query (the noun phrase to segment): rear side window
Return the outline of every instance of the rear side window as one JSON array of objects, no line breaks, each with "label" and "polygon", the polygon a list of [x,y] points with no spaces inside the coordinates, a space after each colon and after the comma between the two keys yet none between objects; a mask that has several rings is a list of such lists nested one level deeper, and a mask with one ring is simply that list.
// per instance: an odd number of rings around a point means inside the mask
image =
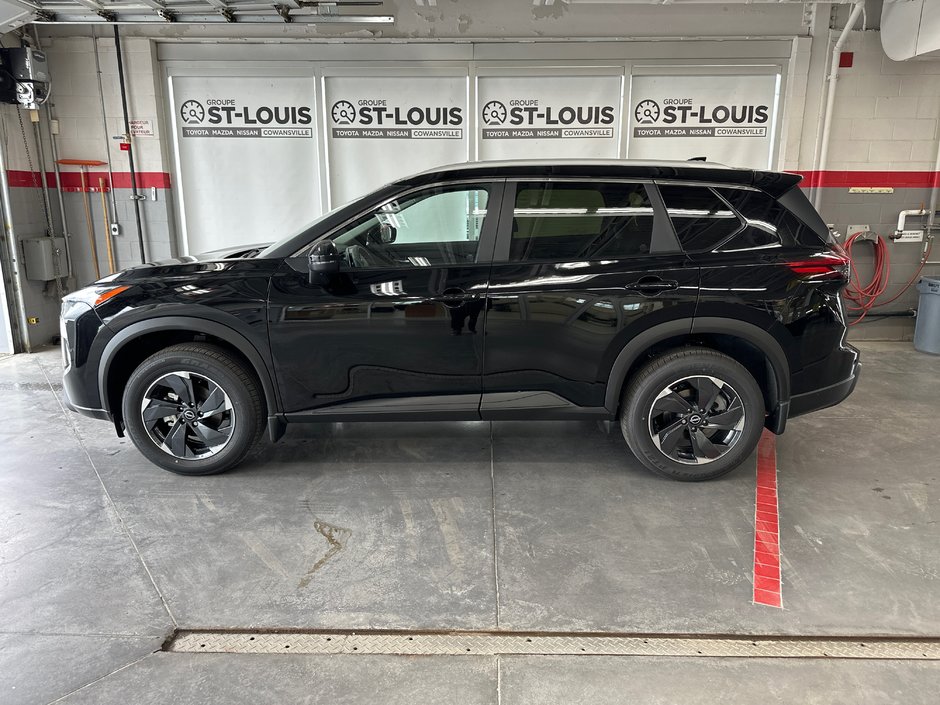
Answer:
[{"label": "rear side window", "polygon": [[619,183],[540,182],[520,182],[517,187],[511,234],[510,259],[514,261],[567,261],[601,259],[615,259],[645,254],[650,251],[653,230],[654,212],[643,184]]},{"label": "rear side window", "polygon": [[775,247],[796,242],[806,242],[810,238],[819,239],[808,227],[775,199],[762,192],[742,189],[719,189],[718,190],[745,219],[748,227],[720,249],[726,251]]},{"label": "rear side window", "polygon": [[686,252],[712,251],[742,228],[743,223],[726,202],[719,197],[712,189],[706,187],[660,184],[659,189],[680,243]]}]

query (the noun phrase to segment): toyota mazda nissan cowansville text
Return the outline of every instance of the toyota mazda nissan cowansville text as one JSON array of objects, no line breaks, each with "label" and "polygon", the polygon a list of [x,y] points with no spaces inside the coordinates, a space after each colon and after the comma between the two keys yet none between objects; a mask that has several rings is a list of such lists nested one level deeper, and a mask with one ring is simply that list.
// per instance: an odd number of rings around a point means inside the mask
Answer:
[{"label": "toyota mazda nissan cowansville text", "polygon": [[599,419],[618,422],[630,451],[650,470],[681,480],[706,480],[727,473],[751,455],[764,428],[780,435],[789,418],[839,403],[852,392],[858,377],[858,352],[848,344],[840,293],[847,281],[849,261],[830,243],[829,230],[798,187],[799,176],[698,162],[528,161],[460,164],[401,179],[321,217],[302,231],[272,245],[142,265],[110,276],[64,298],[61,318],[65,392],[72,410],[112,422],[151,462],[176,473],[198,475],[220,472],[239,464],[265,429],[277,441],[288,423],[369,420]]}]

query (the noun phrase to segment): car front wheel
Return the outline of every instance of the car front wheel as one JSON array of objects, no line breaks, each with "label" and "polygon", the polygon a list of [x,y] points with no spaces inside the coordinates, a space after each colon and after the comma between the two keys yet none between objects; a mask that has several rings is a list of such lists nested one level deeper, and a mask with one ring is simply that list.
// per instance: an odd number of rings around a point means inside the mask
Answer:
[{"label": "car front wheel", "polygon": [[191,475],[208,475],[231,469],[243,459],[261,432],[262,406],[257,384],[252,374],[221,348],[203,344],[182,344],[169,347],[149,357],[132,373],[125,389],[122,408],[127,433],[138,450],[154,464],[178,474]]},{"label": "car front wheel", "polygon": [[667,353],[650,361],[633,376],[625,390],[621,406],[621,429],[629,446],[641,463],[654,472],[679,480],[694,481],[713,479],[728,473],[743,462],[756,448],[764,423],[764,407],[762,394],[752,375],[740,364],[726,355],[707,348],[687,348]]}]

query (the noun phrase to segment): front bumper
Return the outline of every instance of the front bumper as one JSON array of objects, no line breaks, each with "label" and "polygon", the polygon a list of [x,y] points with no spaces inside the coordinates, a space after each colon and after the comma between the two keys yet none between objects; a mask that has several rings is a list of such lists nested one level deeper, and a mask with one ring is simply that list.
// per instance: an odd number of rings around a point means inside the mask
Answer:
[{"label": "front bumper", "polygon": [[72,411],[91,418],[111,421],[113,420],[111,414],[106,410],[98,408],[82,407],[71,402],[66,391],[64,394],[64,403],[67,408]]},{"label": "front bumper", "polygon": [[64,301],[60,321],[61,341],[63,356],[63,393],[65,405],[71,410],[88,417],[111,421],[111,415],[106,409],[99,393],[98,378],[98,364],[101,349],[111,336],[94,309],[82,302]]}]

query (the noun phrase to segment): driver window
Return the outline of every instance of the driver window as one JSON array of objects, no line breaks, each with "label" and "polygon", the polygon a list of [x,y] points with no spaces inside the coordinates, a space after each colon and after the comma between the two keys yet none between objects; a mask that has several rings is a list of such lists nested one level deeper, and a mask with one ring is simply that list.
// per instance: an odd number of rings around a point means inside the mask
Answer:
[{"label": "driver window", "polygon": [[468,186],[437,187],[408,195],[385,204],[354,222],[333,239],[335,245],[349,267],[358,268],[421,267],[475,263],[480,235],[487,212],[488,192],[487,186]]}]

